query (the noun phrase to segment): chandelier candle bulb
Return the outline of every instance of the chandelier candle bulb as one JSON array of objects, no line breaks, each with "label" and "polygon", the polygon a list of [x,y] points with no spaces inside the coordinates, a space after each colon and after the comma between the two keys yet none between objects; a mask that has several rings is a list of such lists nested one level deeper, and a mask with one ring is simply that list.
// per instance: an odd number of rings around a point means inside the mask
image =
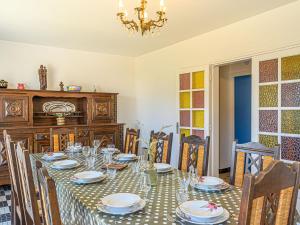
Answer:
[{"label": "chandelier candle bulb", "polygon": [[124,5],[123,0],[119,0],[119,12],[123,12],[124,10]]}]

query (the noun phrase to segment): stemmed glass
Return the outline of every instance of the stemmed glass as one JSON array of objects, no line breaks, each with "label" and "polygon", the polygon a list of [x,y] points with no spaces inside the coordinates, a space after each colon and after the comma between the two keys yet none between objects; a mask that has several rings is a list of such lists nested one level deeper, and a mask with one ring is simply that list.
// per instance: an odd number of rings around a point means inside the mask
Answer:
[{"label": "stemmed glass", "polygon": [[178,205],[180,205],[185,202],[188,201],[188,192],[184,191],[186,190],[180,189],[176,191],[176,198]]},{"label": "stemmed glass", "polygon": [[100,147],[100,140],[96,140],[96,138],[93,142],[93,144],[92,155],[95,156],[97,155],[98,148]]},{"label": "stemmed glass", "polygon": [[147,202],[148,200],[148,196],[149,192],[151,189],[151,184],[150,177],[148,175],[144,174],[141,177],[140,184],[140,188],[144,196],[144,198]]},{"label": "stemmed glass", "polygon": [[90,147],[88,146],[83,146],[82,149],[82,154],[84,155],[85,159],[85,163],[88,167],[88,162],[87,161],[91,154]]}]

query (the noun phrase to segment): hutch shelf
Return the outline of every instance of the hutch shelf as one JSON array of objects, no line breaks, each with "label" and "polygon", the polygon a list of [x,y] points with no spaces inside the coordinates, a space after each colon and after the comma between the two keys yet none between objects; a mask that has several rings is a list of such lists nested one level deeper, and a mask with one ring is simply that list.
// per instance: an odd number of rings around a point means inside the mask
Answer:
[{"label": "hutch shelf", "polygon": [[[50,146],[50,128],[77,128],[77,135],[76,140],[86,145],[90,145],[94,139],[99,139],[102,147],[110,143],[114,143],[119,149],[123,149],[123,124],[117,122],[117,93],[80,92],[45,91],[33,90],[0,89],[0,136],[2,141],[2,134],[4,129],[11,135],[13,142],[22,141],[27,149],[34,153],[51,151]],[[55,115],[57,111],[45,111],[45,106],[56,102],[63,102],[73,107],[73,110],[65,115],[65,125],[58,126]],[[5,148],[3,147],[0,151],[0,185],[10,184]]]}]

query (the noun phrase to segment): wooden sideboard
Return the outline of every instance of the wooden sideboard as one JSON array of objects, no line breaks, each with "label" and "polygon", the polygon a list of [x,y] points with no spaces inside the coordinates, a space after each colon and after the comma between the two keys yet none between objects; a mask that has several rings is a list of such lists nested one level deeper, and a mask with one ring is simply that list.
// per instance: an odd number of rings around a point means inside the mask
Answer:
[{"label": "wooden sideboard", "polygon": [[[22,141],[27,149],[34,153],[51,151],[50,146],[50,128],[77,128],[77,135],[76,140],[86,145],[91,145],[94,139],[99,139],[102,147],[110,143],[114,143],[119,149],[123,149],[123,124],[117,122],[117,93],[80,92],[43,91],[31,90],[22,90],[0,89],[0,136],[2,142],[2,133],[5,128],[10,136],[11,135],[13,142]],[[65,125],[57,126],[56,117],[44,112],[43,107],[44,103],[56,101],[71,103],[77,109],[72,114],[65,116]],[[10,184],[5,148],[0,149],[0,185]]]}]

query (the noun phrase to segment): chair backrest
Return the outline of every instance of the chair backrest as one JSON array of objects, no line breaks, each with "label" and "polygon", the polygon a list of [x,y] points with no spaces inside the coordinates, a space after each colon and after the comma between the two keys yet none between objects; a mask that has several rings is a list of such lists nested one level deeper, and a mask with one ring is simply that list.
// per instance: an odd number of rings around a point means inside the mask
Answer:
[{"label": "chair backrest", "polygon": [[150,138],[150,143],[153,143],[153,149],[155,152],[155,162],[160,163],[170,163],[172,146],[173,134],[174,133],[170,133],[168,136],[167,134],[163,132],[159,132],[155,133],[154,131],[151,131]]},{"label": "chair backrest", "polygon": [[61,220],[59,208],[56,191],[56,186],[54,181],[49,175],[46,168],[42,167],[42,163],[40,161],[36,161],[36,166],[38,177],[39,190],[42,209],[42,214],[44,225],[62,225]]},{"label": "chair backrest", "polygon": [[243,144],[238,144],[234,140],[232,147],[232,158],[230,176],[230,184],[240,187],[243,185],[244,175],[250,173],[256,175],[262,170],[266,168],[274,159],[279,159],[279,155],[280,147],[279,145],[273,148],[269,148],[259,143],[255,142],[251,142]]},{"label": "chair backrest", "polygon": [[140,136],[140,129],[131,129],[127,128],[126,131],[125,138],[124,153],[128,153],[137,154],[138,152],[138,148],[139,142],[138,140]]},{"label": "chair backrest", "polygon": [[20,142],[17,143],[16,153],[16,157],[18,165],[18,171],[21,184],[22,193],[24,202],[24,208],[26,209],[26,213],[30,216],[30,218],[33,222],[34,225],[39,225],[41,224],[38,205],[37,199],[37,195],[33,177],[31,164],[30,160],[29,151],[24,149],[23,151],[23,149]]},{"label": "chair backrest", "polygon": [[3,133],[4,140],[7,158],[8,160],[8,167],[10,176],[11,184],[12,197],[13,203],[11,204],[15,204],[15,206],[20,208],[20,217],[20,221],[25,221],[25,219],[23,199],[21,188],[19,175],[18,171],[18,167],[16,159],[15,149],[15,145],[12,141],[10,135],[7,134],[6,130],[4,130]]},{"label": "chair backrest", "polygon": [[257,176],[250,174],[245,175],[239,218],[239,225],[254,225],[259,224],[270,225],[289,225],[293,224],[297,198],[299,183],[300,164],[298,162],[291,165],[286,165],[283,161],[274,160],[268,167]]},{"label": "chair backrest", "polygon": [[184,134],[181,136],[180,153],[179,164],[178,168],[183,171],[188,172],[192,166],[195,170],[197,170],[199,176],[206,176],[208,171],[209,147],[210,149],[210,137],[208,136],[204,139],[200,138],[200,137],[195,135],[187,136],[187,138]]},{"label": "chair backrest", "polygon": [[77,130],[75,127],[74,129],[62,128],[56,129],[50,128],[50,150],[56,152],[65,150],[67,147],[68,142],[75,143],[76,141],[77,134]]}]

